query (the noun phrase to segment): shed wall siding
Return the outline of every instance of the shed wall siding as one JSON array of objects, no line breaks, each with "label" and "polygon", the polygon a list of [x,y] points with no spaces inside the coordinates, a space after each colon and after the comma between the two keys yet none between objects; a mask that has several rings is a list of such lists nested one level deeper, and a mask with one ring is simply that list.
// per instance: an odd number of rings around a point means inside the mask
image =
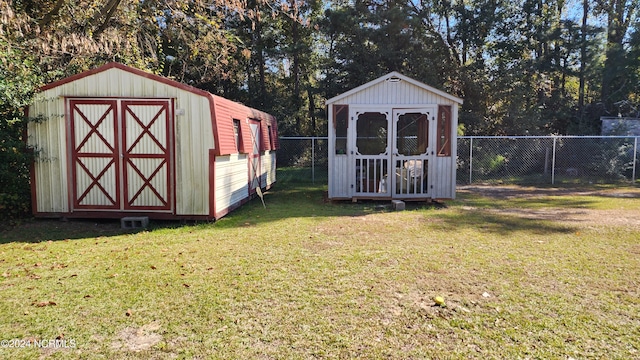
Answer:
[{"label": "shed wall siding", "polygon": [[215,148],[209,102],[206,97],[166,84],[139,76],[116,68],[113,68],[48,89],[42,92],[30,108],[30,116],[43,115],[49,119],[40,124],[30,124],[28,143],[40,150],[40,156],[36,163],[36,191],[38,212],[70,212],[68,185],[70,181],[68,167],[68,156],[65,113],[65,97],[155,98],[175,98],[175,108],[185,112],[175,118],[175,158],[176,176],[175,181],[176,197],[175,210],[178,215],[205,215],[209,214],[208,193],[208,149]]},{"label": "shed wall siding", "polygon": [[455,175],[452,181],[452,168],[455,164],[451,157],[435,157],[434,175],[432,179],[433,188],[432,197],[435,198],[454,198],[455,190]]},{"label": "shed wall siding", "polygon": [[261,122],[261,137],[263,141],[261,149],[265,149],[265,145],[269,138],[268,127],[271,126],[272,130],[277,129],[276,121],[274,117],[266,113],[261,112],[246,106],[218,96],[214,96],[217,127],[220,141],[219,148],[221,155],[225,155],[237,153],[237,148],[235,142],[233,123],[234,119],[239,120],[241,127],[241,136],[243,140],[241,153],[249,153],[251,150],[250,132],[248,123],[248,119],[253,119]]},{"label": "shed wall siding", "polygon": [[37,159],[35,163],[36,173],[35,179],[37,199],[37,212],[69,212],[68,171],[68,150],[66,144],[66,125],[64,103],[63,99],[52,97],[41,96],[41,101],[30,107],[30,116],[44,115],[47,119],[40,123],[30,122],[28,126],[28,144],[36,149]]},{"label": "shed wall siding", "polygon": [[369,104],[373,105],[392,104],[396,105],[409,104],[428,104],[455,105],[454,101],[438,95],[434,93],[428,92],[414,85],[404,81],[395,83],[385,81],[346,97],[338,102],[340,104]]},{"label": "shed wall siding", "polygon": [[244,199],[248,197],[248,162],[246,154],[219,156],[215,158],[215,167],[214,171],[215,175],[214,183],[215,189],[214,193],[215,195],[216,212],[221,212],[230,207],[241,202]]},{"label": "shed wall siding", "polygon": [[333,175],[329,177],[330,184],[329,185],[329,196],[333,198],[347,198],[351,196],[350,191],[350,180],[355,170],[349,171],[349,157],[346,155],[333,155],[331,169]]},{"label": "shed wall siding", "polygon": [[264,173],[262,182],[263,186],[270,187],[276,182],[276,151],[266,151],[262,157],[261,161],[262,163],[262,168],[265,173]]}]

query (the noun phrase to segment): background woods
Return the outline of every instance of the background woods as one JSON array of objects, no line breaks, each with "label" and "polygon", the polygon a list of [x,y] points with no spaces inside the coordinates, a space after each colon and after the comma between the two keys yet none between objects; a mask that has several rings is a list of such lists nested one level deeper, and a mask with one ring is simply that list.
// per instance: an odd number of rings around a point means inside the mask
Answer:
[{"label": "background woods", "polygon": [[272,113],[280,120],[280,135],[326,135],[324,100],[394,70],[465,99],[460,115],[461,131],[468,135],[599,134],[601,115],[638,116],[640,97],[640,25],[636,0],[380,0],[326,1],[320,0],[174,1],[141,0],[77,1],[0,0],[0,213],[3,218],[28,211],[28,164],[37,149],[25,149],[23,139],[26,106],[41,85],[114,60],[154,72]]}]

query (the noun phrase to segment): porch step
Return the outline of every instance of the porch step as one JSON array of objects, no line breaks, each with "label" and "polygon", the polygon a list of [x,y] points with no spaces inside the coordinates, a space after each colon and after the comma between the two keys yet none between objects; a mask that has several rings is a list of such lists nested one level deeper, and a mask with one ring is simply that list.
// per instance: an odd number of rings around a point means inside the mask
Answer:
[{"label": "porch step", "polygon": [[147,217],[123,217],[125,218],[121,218],[121,228],[124,229],[133,229],[144,228],[148,227],[149,223],[149,218]]},{"label": "porch step", "polygon": [[405,210],[405,202],[400,200],[392,200],[392,206],[393,210],[398,211]]}]

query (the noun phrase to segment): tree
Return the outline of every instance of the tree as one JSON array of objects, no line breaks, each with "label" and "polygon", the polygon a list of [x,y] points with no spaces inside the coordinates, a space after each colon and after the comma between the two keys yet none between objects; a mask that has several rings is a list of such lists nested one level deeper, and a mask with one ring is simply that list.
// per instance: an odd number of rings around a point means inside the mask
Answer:
[{"label": "tree", "polygon": [[626,61],[626,51],[624,43],[627,38],[629,28],[636,17],[638,8],[638,2],[634,0],[596,0],[596,11],[605,14],[607,19],[607,28],[606,55],[602,74],[601,93],[601,100],[609,109],[614,102],[626,98],[629,90],[629,84],[626,77],[628,73],[628,65]]}]

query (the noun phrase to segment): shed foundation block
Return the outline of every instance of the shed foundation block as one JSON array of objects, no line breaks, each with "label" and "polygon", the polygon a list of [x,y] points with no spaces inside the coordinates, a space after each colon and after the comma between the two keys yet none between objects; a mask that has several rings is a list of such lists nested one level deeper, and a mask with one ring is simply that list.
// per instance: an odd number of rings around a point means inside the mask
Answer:
[{"label": "shed foundation block", "polygon": [[394,211],[398,211],[405,210],[405,202],[400,200],[392,200],[392,207]]},{"label": "shed foundation block", "polygon": [[149,218],[147,217],[124,217],[126,218],[121,218],[121,228],[124,229],[133,229],[144,228],[148,227],[149,223]]}]

